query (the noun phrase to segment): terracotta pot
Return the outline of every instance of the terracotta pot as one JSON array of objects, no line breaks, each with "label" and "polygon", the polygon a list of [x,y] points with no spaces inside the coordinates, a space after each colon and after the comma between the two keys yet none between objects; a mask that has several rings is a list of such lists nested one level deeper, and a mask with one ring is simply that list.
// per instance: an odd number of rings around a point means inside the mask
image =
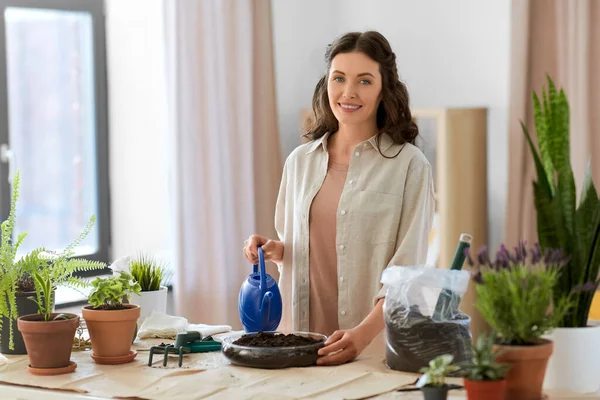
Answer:
[{"label": "terracotta pot", "polygon": [[540,339],[537,345],[512,346],[502,345],[494,345],[494,350],[505,352],[496,359],[500,363],[507,363],[511,364],[506,381],[506,385],[505,400],[539,400],[542,396],[542,387],[544,380],[548,360],[553,351],[553,342],[545,339]]},{"label": "terracotta pot", "polygon": [[503,400],[505,395],[506,385],[506,380],[492,381],[476,381],[464,379],[464,386],[467,393],[467,400]]},{"label": "terracotta pot", "polygon": [[[67,320],[44,321],[42,315],[38,314],[30,314],[18,318],[17,321],[18,328],[22,334],[29,358],[31,368],[41,369],[56,368],[64,368],[69,366],[71,353],[76,330],[79,325],[79,316],[72,314],[65,314],[72,318]],[[60,313],[52,313],[51,315],[52,319]]]},{"label": "terracotta pot", "polygon": [[92,306],[85,306],[82,310],[82,316],[86,323],[90,337],[93,355],[99,358],[122,358],[127,356],[130,352],[132,340],[136,327],[136,322],[140,315],[140,308],[138,305],[124,304],[125,309],[121,310],[94,310]]}]

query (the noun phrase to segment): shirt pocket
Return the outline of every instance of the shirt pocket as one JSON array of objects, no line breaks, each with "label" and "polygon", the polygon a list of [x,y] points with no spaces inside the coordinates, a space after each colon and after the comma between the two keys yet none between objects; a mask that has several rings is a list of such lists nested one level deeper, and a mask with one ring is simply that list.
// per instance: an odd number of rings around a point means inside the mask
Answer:
[{"label": "shirt pocket", "polygon": [[402,200],[401,196],[396,195],[370,191],[362,191],[357,194],[355,203],[356,217],[355,219],[354,236],[357,241],[369,243],[374,245],[377,244],[392,243],[396,241],[398,230]]}]

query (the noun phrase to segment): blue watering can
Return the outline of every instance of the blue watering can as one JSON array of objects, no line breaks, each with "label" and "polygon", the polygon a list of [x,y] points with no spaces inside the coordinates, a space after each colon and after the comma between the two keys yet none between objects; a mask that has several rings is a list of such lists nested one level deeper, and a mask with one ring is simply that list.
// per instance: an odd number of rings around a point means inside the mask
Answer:
[{"label": "blue watering can", "polygon": [[276,281],[269,275],[266,272],[263,249],[259,247],[258,250],[260,269],[258,265],[253,265],[253,273],[248,276],[240,288],[238,308],[241,322],[246,332],[272,331],[276,331],[280,323],[282,314],[282,298]]}]

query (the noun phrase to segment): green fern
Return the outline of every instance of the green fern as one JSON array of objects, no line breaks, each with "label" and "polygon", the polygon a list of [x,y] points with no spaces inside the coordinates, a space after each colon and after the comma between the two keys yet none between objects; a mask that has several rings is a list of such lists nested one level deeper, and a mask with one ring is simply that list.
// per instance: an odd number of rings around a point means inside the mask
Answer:
[{"label": "green fern", "polygon": [[0,226],[0,330],[3,330],[3,321],[8,322],[9,328],[9,342],[8,346],[10,350],[14,350],[14,334],[12,321],[16,320],[18,316],[16,301],[16,294],[18,290],[18,282],[23,276],[22,265],[16,261],[16,255],[19,247],[28,233],[20,233],[15,242],[13,239],[13,232],[16,225],[16,207],[20,192],[20,173],[18,170],[12,180],[11,206],[8,217]]},{"label": "green fern", "polygon": [[33,275],[35,280],[36,302],[38,306],[38,313],[43,315],[46,321],[50,320],[51,314],[54,304],[53,293],[59,285],[69,286],[75,289],[88,287],[86,282],[73,276],[74,273],[79,272],[97,270],[105,268],[107,264],[97,261],[93,261],[81,258],[71,258],[75,253],[74,251],[81,242],[90,232],[95,222],[95,216],[92,216],[84,229],[76,239],[71,243],[61,252],[41,250],[39,253],[31,253],[31,267],[37,264],[41,266]]},{"label": "green fern", "polygon": [[543,91],[543,103],[539,99],[537,94],[533,94],[535,123],[539,152],[527,128],[522,124],[523,131],[532,154],[536,170],[537,180],[533,182],[534,200],[537,216],[537,232],[542,249],[563,249],[570,257],[569,265],[560,274],[554,293],[555,302],[572,293],[576,304],[559,323],[560,327],[586,327],[594,292],[600,284],[598,279],[600,268],[600,201],[592,179],[589,163],[585,176],[579,204],[576,203],[576,189],[570,159],[569,105],[565,92],[557,90],[551,78],[547,77],[548,89]]}]

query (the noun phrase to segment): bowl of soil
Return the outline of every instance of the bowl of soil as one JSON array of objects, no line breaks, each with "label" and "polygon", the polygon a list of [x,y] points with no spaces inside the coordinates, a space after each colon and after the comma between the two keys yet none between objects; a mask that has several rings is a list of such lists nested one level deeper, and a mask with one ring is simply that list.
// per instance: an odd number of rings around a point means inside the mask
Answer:
[{"label": "bowl of soil", "polygon": [[323,347],[327,337],[321,334],[306,332],[294,332],[287,334],[276,332],[258,332],[245,334],[240,337],[224,337],[222,344],[222,351],[232,364],[247,367],[267,369],[278,369],[296,367],[305,367],[315,365],[318,357],[318,350]]}]

